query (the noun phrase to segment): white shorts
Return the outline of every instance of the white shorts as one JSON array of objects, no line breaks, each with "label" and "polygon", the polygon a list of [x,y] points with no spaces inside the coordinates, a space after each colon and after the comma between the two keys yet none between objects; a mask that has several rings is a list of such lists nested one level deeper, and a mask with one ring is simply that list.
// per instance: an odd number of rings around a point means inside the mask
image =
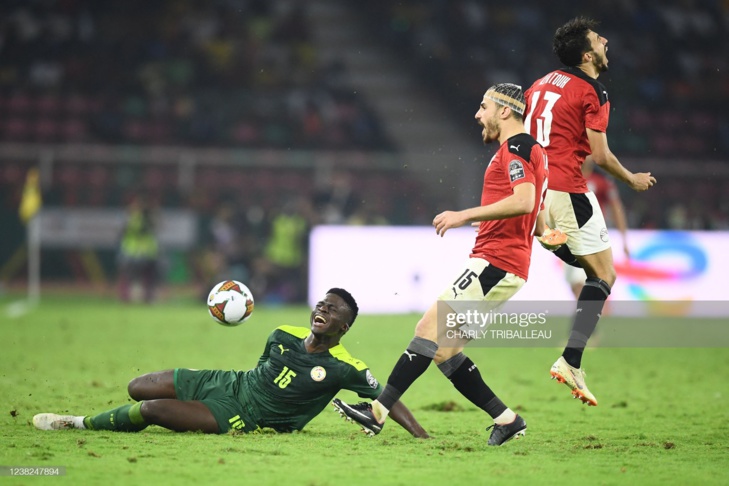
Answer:
[{"label": "white shorts", "polygon": [[605,250],[611,247],[607,228],[603,215],[596,197],[591,191],[583,194],[548,190],[544,201],[545,209],[545,223],[551,228],[558,228],[568,236],[567,245],[573,255],[580,256],[595,254]]},{"label": "white shorts", "polygon": [[442,292],[438,298],[439,301],[491,301],[502,303],[508,300],[519,291],[526,281],[518,276],[500,269],[490,264],[487,260],[480,258],[469,258],[465,268],[449,288]]},{"label": "white shorts", "polygon": [[[447,325],[443,326],[443,312],[449,313],[466,314],[470,311],[477,311],[482,315],[499,309],[514,295],[519,291],[526,281],[518,276],[500,269],[492,265],[488,261],[481,258],[470,258],[461,274],[454,280],[453,284],[438,297],[439,326],[438,333],[438,343],[445,347],[459,347],[469,340],[475,337],[483,325],[478,322],[465,322],[457,327],[460,333],[458,338],[453,338],[447,333],[451,328]],[[467,338],[462,337],[468,333],[473,333]]]}]

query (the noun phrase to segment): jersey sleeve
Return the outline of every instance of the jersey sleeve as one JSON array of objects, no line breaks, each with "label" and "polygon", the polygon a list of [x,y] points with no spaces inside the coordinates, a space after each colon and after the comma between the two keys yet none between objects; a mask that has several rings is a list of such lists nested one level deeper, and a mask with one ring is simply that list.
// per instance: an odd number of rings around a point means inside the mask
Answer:
[{"label": "jersey sleeve", "polygon": [[[603,133],[607,131],[609,117],[610,103],[606,100],[603,104],[592,88],[585,93],[583,100],[583,107],[585,115],[585,127]],[[605,97],[607,97],[607,93],[605,91]]]},{"label": "jersey sleeve", "polygon": [[534,148],[537,144],[531,139],[527,139],[524,137],[515,137],[505,142],[507,146],[506,160],[508,160],[507,167],[507,172],[510,185],[512,189],[516,186],[525,182],[535,184],[534,165],[532,159],[534,156]]},{"label": "jersey sleeve", "polygon": [[382,387],[372,374],[368,368],[361,370],[352,367],[345,376],[342,384],[342,388],[355,392],[362,398],[376,399],[382,391]]},{"label": "jersey sleeve", "polygon": [[274,337],[274,335],[276,331],[274,331],[274,332],[270,334],[266,342],[266,344],[262,354],[259,359],[257,365],[257,367],[262,365],[263,364],[268,361],[270,352],[270,347],[273,341]]},{"label": "jersey sleeve", "polygon": [[518,157],[515,157],[510,160],[508,168],[510,183],[512,188],[520,184],[527,182],[535,184],[534,169],[532,162]]}]

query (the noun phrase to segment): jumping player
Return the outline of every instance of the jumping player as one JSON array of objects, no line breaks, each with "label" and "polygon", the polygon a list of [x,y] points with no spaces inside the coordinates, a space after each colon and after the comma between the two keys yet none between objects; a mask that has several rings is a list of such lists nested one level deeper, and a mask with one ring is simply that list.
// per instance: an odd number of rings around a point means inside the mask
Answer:
[{"label": "jumping player", "polygon": [[610,110],[607,89],[596,80],[600,74],[608,70],[607,47],[608,40],[595,31],[598,22],[585,18],[574,18],[556,30],[552,49],[565,67],[547,74],[536,81],[525,93],[527,108],[525,123],[527,130],[544,147],[549,157],[550,174],[544,212],[545,224],[567,234],[566,248],[576,259],[576,264],[584,268],[587,278],[579,297],[570,335],[564,352],[551,368],[552,377],[569,386],[575,397],[590,405],[596,406],[598,401],[586,386],[581,361],[584,349],[597,324],[605,301],[609,295],[616,278],[608,233],[599,204],[594,194],[588,190],[580,165],[590,153],[596,164],[636,191],[645,191],[657,182],[651,173],[633,173],[626,169],[609,149],[606,134]]}]

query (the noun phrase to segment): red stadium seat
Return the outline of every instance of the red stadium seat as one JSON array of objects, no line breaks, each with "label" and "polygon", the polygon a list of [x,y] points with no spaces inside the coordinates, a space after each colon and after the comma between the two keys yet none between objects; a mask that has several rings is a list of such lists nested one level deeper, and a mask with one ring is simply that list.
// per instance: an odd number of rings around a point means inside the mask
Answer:
[{"label": "red stadium seat", "polygon": [[19,118],[9,118],[3,125],[3,139],[14,142],[26,141],[30,133],[30,125],[25,119]]},{"label": "red stadium seat", "polygon": [[54,95],[49,94],[47,95],[43,95],[35,99],[35,107],[37,112],[43,116],[47,116],[54,115],[59,111],[61,107],[61,103],[59,99]]},{"label": "red stadium seat", "polygon": [[78,142],[83,141],[87,138],[88,132],[88,128],[86,122],[77,118],[73,118],[61,123],[61,133],[63,141],[72,142]]},{"label": "red stadium seat", "polygon": [[18,92],[11,94],[7,101],[7,112],[17,114],[22,114],[26,113],[31,110],[32,104],[32,100],[29,96],[21,92]]},{"label": "red stadium seat", "polygon": [[56,140],[60,130],[58,122],[48,118],[42,118],[32,124],[31,128],[35,140],[42,142],[51,142]]}]

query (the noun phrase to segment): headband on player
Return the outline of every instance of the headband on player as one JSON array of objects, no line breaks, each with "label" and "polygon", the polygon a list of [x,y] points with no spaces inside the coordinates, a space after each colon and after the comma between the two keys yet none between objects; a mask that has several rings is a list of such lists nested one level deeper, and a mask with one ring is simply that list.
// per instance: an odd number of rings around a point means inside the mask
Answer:
[{"label": "headband on player", "polygon": [[525,109],[525,101],[521,86],[510,83],[501,83],[493,86],[488,89],[485,96],[498,104],[510,107],[513,110],[523,116]]}]

